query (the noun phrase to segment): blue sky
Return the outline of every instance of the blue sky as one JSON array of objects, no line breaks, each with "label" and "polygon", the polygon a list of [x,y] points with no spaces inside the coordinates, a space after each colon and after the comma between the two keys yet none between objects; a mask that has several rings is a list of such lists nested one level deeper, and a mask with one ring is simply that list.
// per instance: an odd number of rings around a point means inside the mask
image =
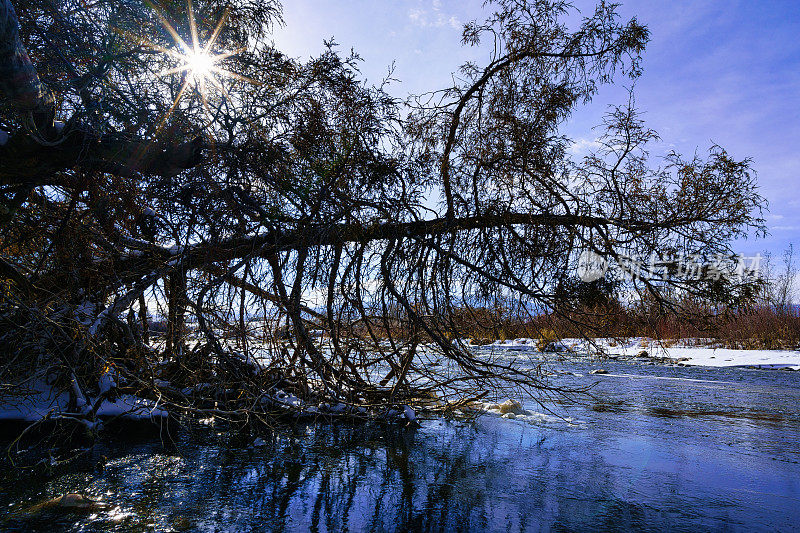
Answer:
[{"label": "blue sky", "polygon": [[[761,192],[770,202],[767,220],[770,234],[766,239],[738,242],[737,250],[748,255],[767,250],[778,256],[790,242],[800,244],[800,36],[800,6],[796,0],[628,0],[619,10],[627,18],[635,16],[650,27],[652,40],[644,56],[644,75],[636,83],[637,104],[648,124],[662,135],[664,151],[672,147],[683,153],[704,152],[714,141],[738,158],[751,157],[758,173]],[[460,24],[485,15],[481,0],[409,0],[386,2],[371,0],[285,0],[284,9],[285,26],[275,31],[276,45],[291,56],[303,58],[321,52],[323,39],[334,37],[344,51],[352,47],[364,58],[362,72],[371,81],[380,81],[393,61],[396,67],[394,76],[400,80],[391,90],[397,97],[443,87],[464,59],[481,59],[480,51],[460,46]],[[604,88],[589,107],[579,109],[564,130],[583,145],[596,138],[591,127],[599,123],[607,105],[624,103],[626,96],[622,86]],[[574,3],[587,11],[595,2],[579,0]]]}]

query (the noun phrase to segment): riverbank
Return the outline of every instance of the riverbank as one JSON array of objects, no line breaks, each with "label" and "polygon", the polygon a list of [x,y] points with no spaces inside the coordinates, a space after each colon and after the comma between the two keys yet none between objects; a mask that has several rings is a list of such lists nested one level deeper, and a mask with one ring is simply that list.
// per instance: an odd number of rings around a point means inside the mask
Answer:
[{"label": "riverbank", "polygon": [[[599,358],[641,358],[658,360],[666,364],[672,363],[690,366],[721,367],[743,367],[800,371],[800,350],[756,350],[731,349],[718,346],[713,341],[704,339],[658,340],[640,337],[629,339],[563,339],[547,343],[544,348],[548,352],[559,353],[585,354]],[[499,340],[479,347],[484,350],[494,348],[515,351],[538,352],[542,347],[542,341],[538,339],[521,338],[512,340]]]}]

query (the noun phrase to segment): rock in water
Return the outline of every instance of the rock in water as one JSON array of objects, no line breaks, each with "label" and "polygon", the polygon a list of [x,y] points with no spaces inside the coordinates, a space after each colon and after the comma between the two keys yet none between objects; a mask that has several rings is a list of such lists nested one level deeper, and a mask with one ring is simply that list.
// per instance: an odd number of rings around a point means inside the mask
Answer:
[{"label": "rock in water", "polygon": [[35,505],[22,512],[21,516],[32,516],[39,515],[43,513],[55,513],[62,512],[67,513],[90,512],[101,510],[106,508],[106,504],[98,501],[92,500],[80,494],[70,493]]},{"label": "rock in water", "polygon": [[548,342],[541,351],[545,353],[559,353],[566,352],[567,348],[559,342]]},{"label": "rock in water", "polygon": [[517,414],[522,411],[522,406],[520,402],[515,400],[510,399],[503,403],[499,405],[499,407],[501,414],[506,414],[510,413]]},{"label": "rock in water", "polygon": [[98,507],[98,502],[87,498],[81,494],[67,494],[57,499],[58,501],[57,505],[62,508],[71,509],[92,509]]}]

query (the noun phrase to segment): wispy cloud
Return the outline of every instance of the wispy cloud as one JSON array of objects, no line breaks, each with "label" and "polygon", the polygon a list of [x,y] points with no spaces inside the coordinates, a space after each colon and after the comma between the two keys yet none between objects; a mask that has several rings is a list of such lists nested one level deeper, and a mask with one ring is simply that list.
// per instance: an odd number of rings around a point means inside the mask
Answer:
[{"label": "wispy cloud", "polygon": [[443,9],[441,0],[433,0],[427,8],[423,7],[411,8],[408,14],[410,21],[416,26],[424,28],[438,28],[449,27],[455,29],[461,28],[461,23],[457,17],[446,13]]},{"label": "wispy cloud", "polygon": [[577,138],[573,143],[568,150],[569,153],[573,155],[580,156],[587,155],[600,146],[599,140],[595,139],[591,140],[586,138]]}]

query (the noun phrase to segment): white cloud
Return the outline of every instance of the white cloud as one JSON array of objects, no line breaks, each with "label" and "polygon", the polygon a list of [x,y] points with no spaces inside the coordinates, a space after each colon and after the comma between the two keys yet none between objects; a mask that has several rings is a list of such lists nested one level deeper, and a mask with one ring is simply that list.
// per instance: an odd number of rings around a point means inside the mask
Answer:
[{"label": "white cloud", "polygon": [[418,8],[411,8],[408,13],[410,21],[416,26],[424,28],[439,28],[450,27],[454,29],[460,29],[461,23],[457,17],[446,13],[442,9],[442,4],[441,0],[433,0],[430,5],[430,9]]},{"label": "white cloud", "polygon": [[427,26],[427,15],[425,11],[417,8],[412,8],[409,12],[409,18],[413,24],[424,27]]},{"label": "white cloud", "polygon": [[582,155],[588,155],[592,151],[600,147],[599,139],[590,140],[585,138],[577,138],[569,148],[568,151],[570,153],[577,156]]}]

